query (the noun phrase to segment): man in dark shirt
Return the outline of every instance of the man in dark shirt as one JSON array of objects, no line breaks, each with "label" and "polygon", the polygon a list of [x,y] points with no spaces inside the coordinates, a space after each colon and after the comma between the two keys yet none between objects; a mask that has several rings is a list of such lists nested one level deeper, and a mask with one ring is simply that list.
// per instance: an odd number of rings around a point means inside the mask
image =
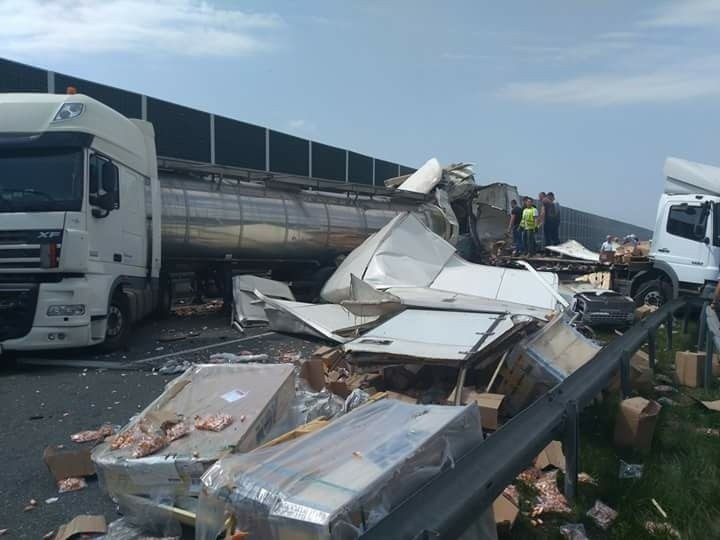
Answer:
[{"label": "man in dark shirt", "polygon": [[548,192],[543,201],[542,216],[545,246],[556,245],[560,243],[559,235],[560,219],[560,207],[556,200],[553,192]]},{"label": "man in dark shirt", "polygon": [[518,205],[516,200],[512,199],[511,202],[511,206],[510,219],[507,231],[512,233],[513,243],[513,255],[517,255],[525,251],[524,250],[522,236],[522,232],[520,228],[520,223],[522,215],[522,208]]}]

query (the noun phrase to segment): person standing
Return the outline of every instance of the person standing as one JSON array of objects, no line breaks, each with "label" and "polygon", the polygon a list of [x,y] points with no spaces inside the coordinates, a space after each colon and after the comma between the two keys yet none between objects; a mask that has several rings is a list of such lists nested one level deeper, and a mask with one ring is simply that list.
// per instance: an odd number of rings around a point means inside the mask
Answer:
[{"label": "person standing", "polygon": [[522,233],[520,226],[522,215],[522,209],[514,198],[511,202],[511,209],[508,230],[512,235],[513,243],[513,255],[518,255],[524,251],[522,237]]},{"label": "person standing", "polygon": [[543,223],[546,246],[552,245],[556,245],[560,243],[559,232],[561,216],[559,203],[555,200],[555,196],[553,192],[548,192],[547,195],[543,201],[543,210],[544,216]]},{"label": "person standing", "polygon": [[521,225],[524,248],[527,255],[534,256],[536,251],[535,236],[538,220],[537,210],[533,204],[533,200],[529,197],[524,200],[525,206],[522,212],[521,219]]}]

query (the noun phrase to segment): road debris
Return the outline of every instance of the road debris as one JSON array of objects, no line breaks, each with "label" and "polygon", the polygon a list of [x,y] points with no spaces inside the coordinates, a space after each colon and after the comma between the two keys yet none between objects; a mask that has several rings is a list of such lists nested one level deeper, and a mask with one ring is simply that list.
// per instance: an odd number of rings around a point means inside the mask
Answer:
[{"label": "road debris", "polygon": [[594,506],[585,514],[589,517],[603,530],[607,530],[617,518],[618,514],[615,510],[601,502],[600,500],[596,500]]},{"label": "road debris", "polygon": [[58,492],[63,493],[75,491],[78,491],[87,487],[86,481],[81,477],[70,477],[64,479],[57,482]]},{"label": "road debris", "polygon": [[540,478],[534,482],[533,487],[537,490],[538,494],[536,502],[533,506],[531,513],[531,517],[537,517],[545,513],[569,513],[572,511],[565,497],[559,490],[557,483],[558,470],[543,473]]},{"label": "road debris", "polygon": [[47,504],[52,504],[58,501],[60,499],[57,497],[52,497],[45,500],[46,505]]},{"label": "road debris", "polygon": [[664,519],[668,519],[668,515],[665,511],[660,505],[653,497],[651,501],[653,505]]},{"label": "road debris", "polygon": [[33,510],[38,507],[38,502],[36,499],[32,499],[28,502],[30,503],[24,507],[23,511],[25,512]]},{"label": "road debris", "polygon": [[245,363],[254,362],[263,363],[268,361],[269,356],[266,354],[255,354],[245,353],[238,355],[230,353],[214,353],[209,357],[208,363],[217,364],[226,364]]},{"label": "road debris", "polygon": [[671,524],[663,522],[646,521],[644,526],[649,533],[653,535],[657,535],[675,538],[679,540],[682,538],[678,530],[674,528]]},{"label": "road debris", "polygon": [[618,478],[623,479],[638,479],[642,478],[644,465],[640,464],[631,464],[624,461],[620,459]]},{"label": "road debris", "polygon": [[585,528],[583,524],[578,524],[571,523],[560,526],[559,531],[562,536],[565,540],[589,540]]},{"label": "road debris", "polygon": [[96,430],[91,430],[79,432],[71,435],[70,438],[73,442],[80,443],[99,441],[113,434],[113,427],[109,424],[104,424]]},{"label": "road debris", "polygon": [[84,515],[80,515],[60,527],[55,535],[54,540],[68,540],[77,535],[90,535],[103,534],[107,532],[107,526],[104,516]]},{"label": "road debris", "polygon": [[591,485],[597,486],[598,484],[597,480],[589,474],[585,472],[582,472],[578,474],[578,482]]},{"label": "road debris", "polygon": [[654,401],[650,401],[641,397],[635,397],[622,401],[617,415],[614,433],[614,441],[617,446],[623,447],[630,446],[641,451],[649,451],[651,447],[653,436],[659,413],[661,409],[661,405]]},{"label": "road debris", "polygon": [[217,432],[221,431],[233,423],[233,417],[228,414],[217,414],[203,417],[199,416],[195,418],[194,425],[196,429],[208,431],[213,431]]}]

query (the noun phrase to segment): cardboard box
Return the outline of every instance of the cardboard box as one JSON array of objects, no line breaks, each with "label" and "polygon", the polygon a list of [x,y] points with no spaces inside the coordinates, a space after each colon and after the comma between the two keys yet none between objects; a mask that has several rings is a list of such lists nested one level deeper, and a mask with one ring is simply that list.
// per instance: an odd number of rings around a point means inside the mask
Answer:
[{"label": "cardboard box", "polygon": [[[653,384],[653,374],[650,366],[649,355],[642,350],[638,350],[630,359],[630,388],[642,392],[646,392],[652,390]],[[617,370],[608,387],[610,391],[619,391],[621,384],[621,380],[619,370]]]},{"label": "cardboard box", "polygon": [[139,458],[132,458],[134,446],[112,450],[109,441],[98,446],[91,453],[102,486],[114,500],[121,495],[136,495],[197,496],[201,488],[200,479],[206,470],[221,457],[233,451],[246,452],[270,440],[275,423],[285,418],[295,396],[294,366],[288,364],[201,364],[193,367],[169,383],[164,392],[121,431],[133,428],[139,421],[156,419],[155,424],[161,423],[164,418],[181,416],[191,426],[195,417],[223,413],[230,414],[234,420],[228,427],[218,432],[194,430],[151,455]]},{"label": "cardboard box", "polygon": [[67,540],[78,534],[103,534],[107,532],[107,525],[104,516],[80,515],[69,522],[61,526],[54,537],[54,540]]},{"label": "cardboard box", "polygon": [[640,320],[645,318],[656,311],[657,311],[657,307],[652,305],[645,304],[640,306],[635,309],[635,320]]},{"label": "cardboard box", "polygon": [[654,432],[661,406],[656,402],[640,397],[634,397],[621,402],[615,425],[614,440],[616,445],[622,447],[632,447],[642,451],[650,451]]},{"label": "cardboard box", "polygon": [[511,528],[516,520],[519,513],[519,508],[511,499],[504,494],[501,494],[493,503],[492,507],[495,521],[497,525],[506,524]]},{"label": "cardboard box", "polygon": [[302,363],[301,370],[301,375],[308,383],[308,384],[313,391],[318,392],[322,390],[325,386],[325,372],[323,360],[320,358],[315,358],[306,360]]},{"label": "cardboard box", "polygon": [[675,359],[676,373],[680,384],[684,386],[693,387],[699,387],[704,385],[704,374],[705,352],[677,351]]},{"label": "cardboard box", "polygon": [[535,459],[535,466],[541,470],[551,466],[561,470],[561,471],[565,472],[566,468],[565,456],[562,450],[562,444],[558,441],[551,441]]},{"label": "cardboard box", "polygon": [[43,459],[48,468],[56,481],[71,477],[80,477],[95,475],[95,466],[91,459],[91,449],[86,447],[71,450],[50,446],[44,449]]},{"label": "cardboard box", "polygon": [[467,398],[467,403],[476,402],[479,408],[483,428],[493,430],[498,429],[498,418],[501,406],[505,398],[505,394],[471,392]]}]

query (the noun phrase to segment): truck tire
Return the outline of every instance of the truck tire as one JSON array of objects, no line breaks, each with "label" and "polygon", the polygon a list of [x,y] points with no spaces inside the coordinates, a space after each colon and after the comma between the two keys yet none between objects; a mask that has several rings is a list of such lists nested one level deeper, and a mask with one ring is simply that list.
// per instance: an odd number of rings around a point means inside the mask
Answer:
[{"label": "truck tire", "polygon": [[159,320],[164,320],[170,317],[172,310],[173,301],[171,287],[169,283],[162,283],[158,292],[158,303],[154,313],[154,317]]},{"label": "truck tire", "polygon": [[108,308],[106,336],[104,341],[100,346],[103,350],[108,351],[116,350],[123,347],[125,344],[130,330],[131,322],[129,306],[125,297],[122,293],[116,293],[113,297]]},{"label": "truck tire", "polygon": [[672,298],[672,290],[668,284],[658,279],[654,279],[640,285],[634,296],[635,305],[637,306],[648,305],[661,306]]}]

